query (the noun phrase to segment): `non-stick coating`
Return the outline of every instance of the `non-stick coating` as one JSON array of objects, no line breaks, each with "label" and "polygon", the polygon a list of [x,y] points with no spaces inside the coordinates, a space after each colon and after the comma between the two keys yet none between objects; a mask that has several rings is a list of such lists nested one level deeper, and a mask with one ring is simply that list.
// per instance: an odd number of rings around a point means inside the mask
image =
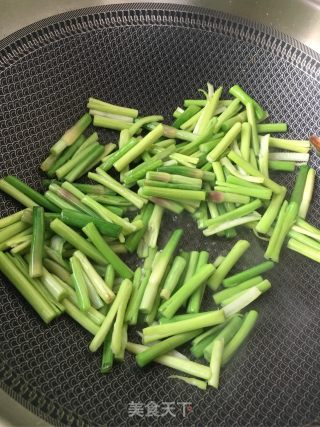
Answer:
[{"label": "non-stick coating", "polygon": [[[70,13],[32,26],[28,35],[21,33],[2,43],[3,50],[0,59],[0,99],[1,175],[14,174],[39,188],[40,183],[39,164],[55,141],[84,111],[87,98],[93,96],[109,101],[138,108],[142,114],[164,113],[167,119],[184,98],[198,96],[197,88],[205,86],[207,81],[227,88],[236,83],[240,84],[269,111],[271,121],[286,121],[289,125],[289,137],[304,138],[320,129],[319,64],[317,56],[296,42],[276,33],[218,13],[177,6],[131,6],[97,8]],[[303,425],[316,422],[320,414],[320,362],[320,272],[317,264],[284,248],[280,265],[269,275],[273,288],[255,306],[261,314],[255,332],[222,374],[220,389],[203,391],[167,378],[172,372],[167,368],[154,366],[139,370],[131,354],[108,375],[101,375],[99,371],[101,353],[91,355],[88,349],[90,336],[68,318],[62,317],[47,328],[7,281],[1,278],[0,326],[1,330],[1,381],[5,390],[33,411],[55,424],[92,425],[243,425],[260,426],[279,425]],[[208,248],[212,259],[235,243],[202,237],[189,216],[175,217],[168,214],[160,235],[163,244],[170,229],[179,226],[185,228],[182,246],[187,249]],[[131,416],[130,409],[141,403],[145,411],[149,402],[161,405],[171,401],[174,415],[142,417]],[[264,243],[248,233],[241,234],[253,242],[250,254],[246,255],[243,266],[263,260]],[[308,219],[319,227],[319,187],[318,183]],[[11,213],[18,207],[7,197],[1,195],[1,216]],[[293,177],[281,175],[282,182],[292,189]],[[319,174],[319,159],[312,155],[311,162]],[[179,402],[190,402],[186,417]],[[98,130],[105,142],[111,138]]]}]

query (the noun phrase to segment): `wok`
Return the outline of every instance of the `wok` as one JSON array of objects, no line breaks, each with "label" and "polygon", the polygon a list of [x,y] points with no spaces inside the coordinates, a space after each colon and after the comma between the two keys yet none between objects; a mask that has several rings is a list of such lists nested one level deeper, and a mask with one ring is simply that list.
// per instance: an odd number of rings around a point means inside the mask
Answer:
[{"label": "wok", "polygon": [[[14,34],[0,43],[0,155],[1,175],[14,174],[40,190],[42,182],[38,167],[50,147],[69,126],[84,112],[86,100],[90,96],[138,108],[141,114],[164,113],[167,119],[184,98],[198,97],[197,88],[204,87],[207,80],[226,89],[237,82],[269,111],[271,121],[286,121],[289,125],[289,138],[304,138],[320,129],[319,55],[292,39],[276,31],[222,13],[186,6],[145,4],[98,7],[71,12],[41,21]],[[278,425],[317,425],[320,413],[320,288],[320,270],[317,264],[284,248],[281,263],[269,275],[273,288],[254,306],[261,314],[255,332],[222,374],[220,389],[203,392],[191,386],[168,379],[169,369],[155,365],[142,370],[137,367],[131,354],[108,375],[100,375],[100,354],[90,354],[87,347],[91,337],[64,315],[47,328],[10,284],[1,276],[0,303],[1,357],[0,378],[2,386],[11,396],[44,419],[56,425],[239,425],[265,426]],[[171,230],[179,225],[184,228],[184,239],[180,246],[186,249],[205,249],[210,251],[211,259],[230,248],[234,242],[203,238],[188,215],[177,217],[167,214],[161,235],[162,244]],[[147,405],[151,402],[161,406],[171,402],[173,415],[142,417],[128,413],[135,404]],[[265,244],[248,233],[239,236],[248,238],[253,245],[242,266],[262,261]],[[319,227],[319,184],[308,216],[310,222]],[[19,206],[1,193],[1,216],[11,213]],[[294,178],[283,174],[278,179],[291,190]],[[320,160],[313,153],[310,164],[320,173]],[[113,137],[100,132],[105,142]],[[186,411],[181,410],[184,403],[189,405]]]}]

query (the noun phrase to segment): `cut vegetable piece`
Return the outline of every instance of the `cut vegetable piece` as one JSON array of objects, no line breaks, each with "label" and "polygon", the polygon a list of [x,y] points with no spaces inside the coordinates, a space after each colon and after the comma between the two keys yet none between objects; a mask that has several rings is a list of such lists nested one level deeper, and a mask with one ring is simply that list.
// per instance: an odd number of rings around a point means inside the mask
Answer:
[{"label": "cut vegetable piece", "polygon": [[[294,230],[305,234],[316,239],[316,240],[320,240],[320,229],[317,228],[313,226],[307,222],[303,219],[298,217],[296,223],[297,225],[292,228],[297,230]],[[298,228],[298,229],[295,228],[299,227]]]},{"label": "cut vegetable piece", "polygon": [[211,119],[212,119],[214,111],[216,110],[220,97],[222,93],[222,87],[219,87],[213,94],[210,98],[207,98],[207,102],[203,109],[202,109],[197,123],[194,129],[194,133],[198,135],[199,135],[206,131],[207,128]]},{"label": "cut vegetable piece", "polygon": [[[133,184],[144,177],[146,177],[145,176],[147,172],[155,170],[163,165],[163,161],[159,159],[157,159],[151,158],[151,159],[147,161],[142,163],[135,168],[125,173],[124,178],[124,183],[129,186]],[[173,150],[174,152],[174,146],[172,151],[171,152],[171,148],[168,152],[168,154],[172,152]]]},{"label": "cut vegetable piece", "polygon": [[[118,114],[114,114],[97,110],[95,109],[90,109],[89,112],[89,114],[94,116],[96,115],[109,118],[111,119],[125,121],[129,123],[133,123],[133,118],[131,117],[126,116]],[[97,106],[98,108],[98,105]]]},{"label": "cut vegetable piece", "polygon": [[0,244],[4,245],[6,248],[8,239],[10,239],[22,232],[23,232],[29,228],[29,225],[24,222],[20,221],[17,222],[12,224],[11,224],[4,228],[0,229]]},{"label": "cut vegetable piece", "polygon": [[[215,190],[230,193],[234,193],[248,196],[260,199],[269,200],[272,195],[272,191],[269,189],[257,184],[250,185],[251,183],[247,184],[244,180],[245,184],[240,186],[240,185],[225,183],[216,182]],[[232,178],[239,179],[234,177],[229,177]]]},{"label": "cut vegetable piece", "polygon": [[54,274],[58,277],[63,281],[69,285],[72,286],[71,276],[69,270],[68,270],[59,264],[52,260],[47,258],[43,258],[43,264],[50,273]]},{"label": "cut vegetable piece", "polygon": [[178,375],[171,375],[167,378],[174,379],[178,379],[183,381],[188,384],[193,385],[197,387],[202,390],[206,390],[207,388],[207,383],[204,381],[200,380],[196,378],[192,378]]},{"label": "cut vegetable piece", "polygon": [[239,330],[225,347],[224,350],[222,362],[222,366],[229,362],[229,361],[233,356],[237,350],[245,340],[250,333],[254,326],[258,317],[258,313],[254,310],[250,310],[245,316],[242,324]]},{"label": "cut vegetable piece", "polygon": [[150,123],[158,122],[163,120],[163,116],[159,115],[151,115],[153,116],[148,116],[137,119],[133,125],[129,128],[129,134],[132,136],[138,132],[142,127]]},{"label": "cut vegetable piece", "polygon": [[101,277],[97,272],[85,255],[79,251],[74,251],[74,255],[80,262],[82,268],[90,279],[91,282],[95,288],[99,295],[105,303],[109,304],[114,298],[114,294]]},{"label": "cut vegetable piece", "polygon": [[[253,183],[264,183],[265,179],[262,175],[257,176],[253,176],[245,174],[245,172],[240,173],[227,157],[223,157],[220,161],[220,168],[222,165],[225,169],[225,170],[239,179],[240,179],[246,182]],[[221,177],[217,175],[217,181],[221,181]],[[249,150],[249,159],[251,155],[251,150]]]},{"label": "cut vegetable piece", "polygon": [[[195,291],[191,296],[188,302],[187,311],[189,313],[199,313],[201,304],[205,289],[206,283],[204,282],[200,287],[195,290]],[[210,254],[206,251],[201,251],[198,258],[195,272],[199,272],[201,268],[208,263],[209,255]]]},{"label": "cut vegetable piece", "polygon": [[160,317],[159,322],[159,324],[166,324],[183,320],[196,319],[197,319],[199,315],[205,315],[206,313],[207,312],[203,312],[201,313],[190,313],[180,314],[176,315],[169,319],[164,317]]},{"label": "cut vegetable piece", "polygon": [[290,161],[270,160],[268,162],[268,168],[271,170],[288,172],[292,172],[295,170],[296,164],[295,162]]},{"label": "cut vegetable piece", "polygon": [[118,225],[95,217],[90,216],[86,214],[67,209],[63,209],[61,213],[61,218],[64,223],[70,226],[78,228],[82,228],[90,223],[94,223],[95,225],[103,235],[114,237],[118,237],[122,228]]},{"label": "cut vegetable piece", "polygon": [[258,286],[253,286],[255,287],[250,288],[239,295],[234,301],[224,306],[223,309],[226,318],[228,318],[232,316],[240,311],[260,296],[263,293],[256,287]]},{"label": "cut vegetable piece", "polygon": [[247,102],[246,107],[248,123],[250,124],[251,130],[251,143],[253,150],[254,154],[258,156],[260,149],[259,139],[257,130],[256,115],[253,102]]},{"label": "cut vegetable piece", "polygon": [[0,229],[4,228],[8,226],[18,222],[21,220],[22,220],[23,214],[24,214],[26,210],[24,209],[22,210],[21,210],[12,214],[2,218],[0,218]]},{"label": "cut vegetable piece", "polygon": [[264,124],[259,123],[258,125],[257,123],[257,130],[259,134],[262,133],[274,133],[287,132],[287,124],[285,123],[262,123]]},{"label": "cut vegetable piece", "polygon": [[31,208],[34,206],[38,206],[38,203],[37,203],[29,197],[19,190],[12,185],[4,179],[0,179],[0,190],[1,190],[19,202],[26,207],[30,207]]},{"label": "cut vegetable piece", "polygon": [[243,291],[261,283],[263,280],[262,276],[255,276],[232,287],[225,289],[213,294],[213,298],[216,304],[218,305],[222,303],[222,301],[226,300],[226,299],[235,295],[242,291]]},{"label": "cut vegetable piece", "polygon": [[39,315],[45,323],[48,323],[56,317],[56,312],[43,296],[35,289],[27,278],[15,265],[11,260],[9,256],[4,253],[0,251],[0,270],[16,288]]},{"label": "cut vegetable piece", "polygon": [[208,284],[212,290],[217,290],[226,276],[239,259],[250,246],[249,242],[245,240],[239,240],[233,247],[210,278]]},{"label": "cut vegetable piece", "polygon": [[269,143],[270,147],[284,149],[282,150],[292,151],[298,153],[308,153],[310,149],[311,146],[310,141],[306,140],[293,140],[270,137]]},{"label": "cut vegetable piece", "polygon": [[66,313],[78,323],[85,329],[93,335],[94,335],[98,332],[99,328],[99,326],[94,323],[89,317],[75,306],[72,302],[65,298],[62,302],[63,306],[65,307]]},{"label": "cut vegetable piece", "polygon": [[308,171],[302,198],[300,206],[298,215],[302,218],[305,218],[307,215],[311,201],[313,194],[315,182],[316,173],[314,169],[310,168]]},{"label": "cut vegetable piece", "polygon": [[165,271],[181,238],[182,234],[182,230],[177,228],[172,234],[166,245],[160,255],[157,259],[157,265],[153,266],[151,275],[147,286],[140,306],[140,310],[145,313],[150,313],[152,309],[155,298],[162,279],[164,277]]},{"label": "cut vegetable piece", "polygon": [[250,152],[251,134],[251,126],[248,122],[244,122],[242,125],[241,130],[241,136],[240,149],[242,157],[247,161],[249,161]]},{"label": "cut vegetable piece", "polygon": [[125,322],[130,322],[133,318],[135,314],[136,308],[136,300],[138,296],[140,285],[141,287],[142,275],[142,271],[141,267],[138,267],[135,271],[134,273],[132,290],[130,299],[126,312],[125,318]]},{"label": "cut vegetable piece", "polygon": [[[239,156],[233,151],[231,151],[228,155],[229,159],[233,161],[244,170],[249,174],[253,176],[260,177],[264,178],[263,182],[266,187],[270,188],[273,192],[277,193],[277,194],[282,192],[282,188],[280,185],[273,181],[269,178],[263,177],[265,176],[254,167]],[[269,157],[270,159],[270,154]]]},{"label": "cut vegetable piece", "polygon": [[31,278],[40,277],[42,274],[42,262],[44,250],[44,208],[36,205],[33,209],[33,226],[31,248],[31,257],[29,267],[29,273]]},{"label": "cut vegetable piece", "polygon": [[226,325],[226,321],[225,323],[215,326],[209,329],[194,339],[192,343],[191,352],[195,357],[199,358],[204,356],[204,352],[205,350],[225,327]]},{"label": "cut vegetable piece", "polygon": [[48,171],[55,163],[58,160],[59,156],[60,155],[49,154],[49,155],[40,165],[40,169],[44,172],[48,172]]},{"label": "cut vegetable piece", "polygon": [[184,190],[168,188],[155,187],[145,186],[140,189],[139,192],[142,196],[150,197],[158,197],[176,201],[202,201],[206,199],[206,194],[204,191]]},{"label": "cut vegetable piece", "polygon": [[215,339],[213,343],[211,358],[210,362],[211,376],[207,384],[215,388],[218,388],[219,384],[220,368],[221,370],[222,359],[224,347],[224,340],[222,339]]},{"label": "cut vegetable piece", "polygon": [[87,127],[91,124],[91,116],[87,113],[85,113],[72,127],[65,132],[58,142],[57,142],[51,147],[50,152],[55,155],[59,155],[61,153],[69,146],[76,142],[76,141]]},{"label": "cut vegetable piece", "polygon": [[161,223],[163,214],[163,208],[159,206],[154,206],[154,208],[151,216],[148,223],[146,232],[143,238],[143,239],[145,243],[148,248],[154,248],[157,246],[157,242],[160,230]]},{"label": "cut vegetable piece", "polygon": [[301,233],[294,230],[294,227],[291,227],[293,228],[289,231],[288,236],[307,246],[309,246],[320,251],[320,242],[309,237]]},{"label": "cut vegetable piece", "polygon": [[125,120],[121,120],[97,115],[94,115],[93,120],[93,125],[99,127],[120,131],[125,129],[129,129],[132,125],[133,124]]},{"label": "cut vegetable piece", "polygon": [[118,311],[120,305],[122,301],[127,299],[128,295],[130,296],[132,287],[132,283],[128,279],[124,279],[121,283],[120,287],[115,299],[112,304],[104,320],[99,329],[96,333],[95,336],[91,342],[89,348],[91,352],[97,351],[103,343],[112,326],[114,320]]},{"label": "cut vegetable piece", "polygon": [[[47,169],[47,175],[52,178],[55,174],[56,170],[64,164],[70,159],[73,157],[73,156],[77,151],[84,143],[86,141],[86,137],[84,135],[80,135],[78,139],[71,146],[67,147],[61,155],[56,158],[52,165],[48,168],[44,168]],[[95,136],[94,142],[98,140],[98,136],[96,133]],[[40,169],[44,170],[42,165]]]},{"label": "cut vegetable piece", "polygon": [[70,263],[72,268],[73,276],[73,283],[76,293],[78,305],[81,311],[88,311],[91,305],[90,303],[89,294],[86,283],[84,274],[79,259],[75,257],[70,257]]},{"label": "cut vegetable piece", "polygon": [[294,188],[291,195],[290,202],[294,202],[300,207],[305,188],[305,186],[308,174],[310,167],[307,165],[302,165],[299,169],[299,170],[295,183]]},{"label": "cut vegetable piece", "polygon": [[94,224],[89,222],[82,230],[88,237],[93,244],[101,254],[107,262],[111,264],[120,277],[129,279],[133,276],[133,272],[114,252],[105,240],[104,240]]},{"label": "cut vegetable piece", "polygon": [[[88,138],[87,137],[83,144],[79,147],[71,158],[72,159],[80,158],[79,157],[80,153],[86,148],[98,142],[98,136],[97,132],[93,132]],[[69,148],[71,148],[70,146]]]},{"label": "cut vegetable piece", "polygon": [[216,339],[220,339],[224,341],[225,345],[229,342],[239,329],[241,325],[243,320],[241,315],[236,315],[232,317],[228,320],[228,321],[224,323],[224,326],[215,337],[211,341],[204,350],[204,356],[207,361],[210,362],[212,353],[213,344]]},{"label": "cut vegetable piece", "polygon": [[260,138],[260,145],[259,158],[258,163],[259,161],[259,167],[260,171],[264,176],[268,178],[269,176],[269,172],[268,168],[269,166],[268,162],[269,152],[269,143],[270,135],[268,134],[261,137]]},{"label": "cut vegetable piece", "polygon": [[155,359],[161,356],[166,354],[174,349],[187,342],[191,340],[201,332],[201,330],[194,330],[196,331],[187,332],[172,336],[149,347],[144,351],[140,353],[136,356],[136,361],[139,367],[144,367]]},{"label": "cut vegetable piece", "polygon": [[134,252],[137,249],[138,245],[146,231],[148,224],[149,221],[151,217],[154,207],[151,203],[149,203],[143,207],[141,213],[142,213],[141,218],[141,219],[143,223],[143,227],[135,232],[130,234],[126,240],[125,244],[130,253]]},{"label": "cut vegetable piece", "polygon": [[52,212],[59,212],[59,210],[55,205],[51,203],[41,194],[17,178],[17,177],[8,175],[5,179],[6,183],[7,182],[21,192],[31,199],[37,204],[41,206]]},{"label": "cut vegetable piece", "polygon": [[64,176],[64,179],[70,182],[73,182],[83,176],[86,172],[89,169],[94,165],[100,161],[105,150],[104,146],[100,145],[97,145],[92,148],[87,154],[86,158],[83,159],[76,164],[69,173]]},{"label": "cut vegetable piece", "polygon": [[[181,175],[186,177],[199,179],[204,181],[208,181],[210,182],[215,181],[215,174],[209,171],[206,171],[201,169],[184,167],[185,166],[163,166],[158,169],[158,172],[161,172],[169,174]],[[182,180],[182,183],[187,182]],[[194,181],[191,182],[195,183]]]},{"label": "cut vegetable piece", "polygon": [[[135,145],[113,164],[113,165],[117,171],[121,171],[146,150],[148,150],[150,146],[160,138],[163,134],[164,129],[162,124],[158,124],[156,128],[150,132]],[[102,164],[102,169],[106,170],[105,169]]]},{"label": "cut vegetable piece", "polygon": [[221,232],[225,231],[232,230],[236,227],[241,225],[254,223],[260,219],[261,215],[254,211],[251,215],[243,216],[242,217],[227,221],[223,223],[216,226],[211,226],[202,231],[205,236],[210,236],[221,233]]},{"label": "cut vegetable piece", "polygon": [[100,372],[104,374],[109,372],[112,370],[113,364],[113,353],[111,349],[111,343],[112,331],[110,331],[106,337],[104,341],[103,352],[101,365]]},{"label": "cut vegetable piece", "polygon": [[215,191],[211,191],[207,193],[207,199],[216,203],[229,203],[244,204],[248,204],[250,201],[250,197],[246,195],[242,195],[239,193],[237,193],[236,189],[230,189],[230,187],[228,192],[224,190],[228,190],[228,187],[223,186],[219,187],[215,187]]},{"label": "cut vegetable piece", "polygon": [[[90,195],[90,197],[99,202],[110,207],[110,206],[114,206],[126,208],[130,207],[131,208],[133,207],[132,203],[124,198],[125,197],[114,195]],[[84,193],[82,197],[86,196],[84,195]]]},{"label": "cut vegetable piece", "polygon": [[[165,355],[159,357],[154,360],[155,362],[171,368],[175,369],[193,376],[207,380],[210,378],[211,373],[210,368],[204,365],[188,360],[184,360],[180,358],[172,356]],[[130,352],[134,354],[139,354],[149,348],[144,345],[128,342],[125,348]]]},{"label": "cut vegetable piece", "polygon": [[316,249],[301,242],[293,238],[290,238],[287,245],[288,248],[305,256],[319,263],[320,263],[320,254],[319,249]]},{"label": "cut vegetable piece", "polygon": [[227,120],[222,124],[221,129],[222,131],[226,132],[231,129],[231,128],[234,124],[238,122],[242,123],[247,121],[247,112],[245,111],[243,111],[239,113],[231,118]]},{"label": "cut vegetable piece", "polygon": [[280,193],[272,195],[271,201],[269,205],[259,221],[255,228],[258,233],[262,233],[264,234],[268,233],[274,221],[277,217],[286,194],[286,188],[282,186],[282,190]]},{"label": "cut vegetable piece", "polygon": [[99,166],[105,171],[107,171],[112,168],[113,164],[118,160],[121,158],[139,142],[139,139],[135,138],[131,138],[129,142],[115,152],[102,159],[103,163]]},{"label": "cut vegetable piece", "polygon": [[98,142],[94,142],[81,151],[78,156],[74,156],[56,170],[56,176],[60,179],[64,178],[73,170],[81,164],[86,161],[86,159],[93,154],[98,146],[99,148],[99,146]]},{"label": "cut vegetable piece", "polygon": [[275,264],[271,261],[265,261],[250,268],[227,278],[223,280],[223,285],[226,287],[231,287],[248,280],[255,276],[257,276],[273,268]]},{"label": "cut vegetable piece", "polygon": [[118,355],[121,351],[122,343],[122,338],[125,315],[128,304],[132,290],[132,282],[125,278],[126,284],[126,291],[123,296],[119,304],[115,321],[113,328],[111,343],[111,348],[114,355]]},{"label": "cut vegetable piece", "polygon": [[[66,296],[67,298],[67,293],[64,286],[61,286],[60,279],[58,278],[43,267],[42,270],[42,275],[40,279],[43,285],[49,292],[55,300],[59,302],[62,301]],[[29,264],[30,262],[30,257],[27,257]]]},{"label": "cut vegetable piece", "polygon": [[265,258],[270,259],[275,262],[279,262],[279,258],[282,246],[287,235],[292,226],[293,226],[297,216],[298,211],[298,207],[297,203],[293,201],[288,204],[286,201],[283,204],[279,214],[277,222],[270,239],[269,244],[265,253]]},{"label": "cut vegetable piece", "polygon": [[143,338],[145,343],[149,343],[156,340],[164,338],[181,333],[216,325],[225,322],[225,316],[223,310],[217,310],[215,311],[210,311],[205,313],[199,313],[197,317],[192,317],[191,319],[179,321],[168,324],[156,325],[147,327],[143,329]]},{"label": "cut vegetable piece", "polygon": [[66,209],[81,212],[80,209],[67,201],[63,199],[63,198],[56,194],[52,191],[46,191],[45,193],[45,197],[51,202],[55,204],[59,209],[59,210]]},{"label": "cut vegetable piece", "polygon": [[176,128],[180,128],[180,126],[196,114],[196,113],[200,111],[200,107],[195,105],[189,105],[186,110],[182,112],[177,119],[173,122],[172,126]]},{"label": "cut vegetable piece", "polygon": [[269,153],[269,160],[282,161],[290,161],[297,162],[306,163],[309,161],[310,155],[307,153],[284,152],[271,152],[273,153]]},{"label": "cut vegetable piece", "polygon": [[221,214],[218,217],[206,220],[207,221],[200,221],[202,227],[211,227],[220,225],[227,221],[230,221],[244,216],[250,214],[261,207],[262,203],[260,200],[256,199],[248,204]]},{"label": "cut vegetable piece", "polygon": [[268,117],[268,113],[262,109],[262,107],[252,98],[238,85],[234,85],[229,89],[229,93],[240,100],[243,104],[243,105],[247,106],[248,103],[252,103],[254,107],[256,116],[259,121],[266,119]]},{"label": "cut vegetable piece", "polygon": [[130,233],[136,231],[136,227],[131,223],[127,220],[122,218],[116,214],[106,207],[97,202],[92,198],[88,195],[84,196],[81,201],[81,202],[87,206],[91,209],[103,219],[108,222],[111,222],[120,226],[123,230],[123,232]]},{"label": "cut vegetable piece", "polygon": [[138,181],[138,185],[141,187],[159,187],[163,189],[168,189],[193,191],[197,191],[202,188],[200,186],[187,183],[176,183],[169,183],[161,181],[156,181],[148,179],[145,179],[143,180]]},{"label": "cut vegetable piece", "polygon": [[[196,190],[200,190],[202,186],[202,182],[201,178],[191,177],[186,176],[178,174],[172,174],[165,172],[148,172],[146,175],[147,180],[158,181],[165,183],[180,184],[187,184],[191,186],[189,187],[194,187]],[[179,173],[179,168],[178,171]]]},{"label": "cut vegetable piece", "polygon": [[131,108],[124,107],[113,104],[108,103],[104,101],[95,98],[89,97],[87,107],[90,108],[99,110],[99,111],[113,114],[127,116],[127,117],[136,118],[138,115],[138,110]]},{"label": "cut vegetable piece", "polygon": [[159,311],[163,316],[167,318],[171,318],[181,306],[192,294],[199,287],[211,276],[215,269],[212,264],[204,264],[199,270],[180,287],[178,291],[173,294],[160,308]]},{"label": "cut vegetable piece", "polygon": [[[217,117],[213,117],[209,122],[207,129],[203,132],[197,135],[193,133],[191,134],[193,138],[189,138],[189,135],[181,135],[183,136],[187,136],[191,143],[187,143],[185,146],[181,147],[181,145],[179,151],[182,154],[186,155],[190,155],[197,151],[200,145],[205,142],[212,138],[213,131],[217,121]],[[178,131],[181,132],[187,133],[189,132],[182,131]]]},{"label": "cut vegetable piece", "polygon": [[145,202],[142,198],[132,191],[126,188],[122,185],[112,178],[105,172],[100,168],[96,168],[97,174],[89,172],[88,175],[89,178],[101,184],[110,189],[123,197],[129,201],[138,208],[141,209]]},{"label": "cut vegetable piece", "polygon": [[214,131],[216,132],[215,133],[219,131],[223,123],[227,120],[235,115],[242,108],[240,105],[240,100],[236,98],[237,99],[232,100],[231,102],[226,108],[218,117],[218,118]]},{"label": "cut vegetable piece", "polygon": [[[93,211],[83,204],[81,202],[79,198],[73,194],[76,191],[71,192],[64,188],[59,187],[58,185],[53,183],[49,187],[49,191],[46,192],[46,197],[48,197],[48,193],[50,193],[50,197],[53,201],[55,203],[61,208],[68,207],[66,206],[71,206],[73,211],[83,212],[88,215],[97,216]],[[76,189],[77,195],[80,191]],[[84,197],[84,194],[81,194],[81,198]],[[54,199],[52,194],[52,193],[55,193]],[[67,183],[71,185],[73,184]]]},{"label": "cut vegetable piece", "polygon": [[[221,306],[224,307],[228,305],[233,302],[246,292],[246,290],[242,291],[240,291],[240,292],[225,299],[221,302]],[[262,293],[266,292],[271,286],[270,282],[267,280],[262,280],[262,281],[258,283],[258,284],[254,286]]]},{"label": "cut vegetable piece", "polygon": [[207,158],[208,162],[214,162],[220,158],[226,150],[233,142],[240,133],[241,131],[241,123],[235,123],[222,139],[218,145],[207,155]]},{"label": "cut vegetable piece", "polygon": [[105,265],[106,263],[105,259],[95,247],[90,243],[71,228],[63,223],[60,219],[54,219],[50,224],[50,228],[57,234],[62,237],[78,250],[79,250],[99,264]]}]

